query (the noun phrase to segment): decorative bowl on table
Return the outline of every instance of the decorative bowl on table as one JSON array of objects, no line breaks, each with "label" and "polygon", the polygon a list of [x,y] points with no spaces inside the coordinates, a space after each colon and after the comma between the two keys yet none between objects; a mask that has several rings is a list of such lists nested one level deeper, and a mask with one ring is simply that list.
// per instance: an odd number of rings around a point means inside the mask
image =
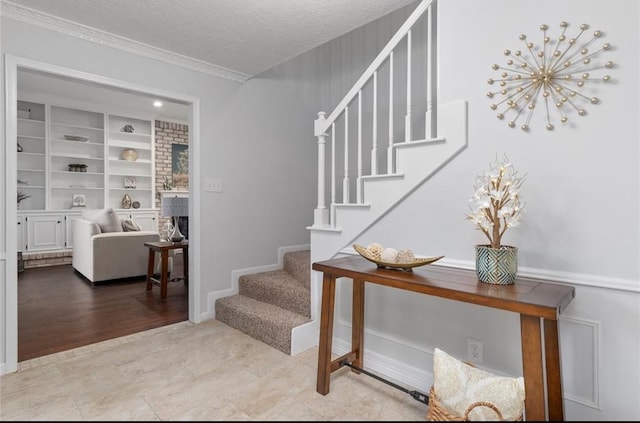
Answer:
[{"label": "decorative bowl on table", "polygon": [[62,137],[66,140],[72,141],[85,142],[89,140],[90,138],[85,136],[71,135],[66,134]]},{"label": "decorative bowl on table", "polygon": [[423,257],[416,257],[408,258],[406,262],[386,261],[387,257],[381,256],[376,252],[372,252],[369,248],[354,244],[353,247],[362,257],[376,264],[380,268],[384,268],[398,270],[412,271],[412,268],[427,265],[443,258],[445,256]]}]

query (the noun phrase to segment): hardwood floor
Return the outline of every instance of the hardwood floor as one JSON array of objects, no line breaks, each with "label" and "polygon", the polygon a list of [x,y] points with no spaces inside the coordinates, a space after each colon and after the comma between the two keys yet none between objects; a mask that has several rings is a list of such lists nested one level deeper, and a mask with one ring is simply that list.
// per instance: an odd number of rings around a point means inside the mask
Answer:
[{"label": "hardwood floor", "polygon": [[[18,274],[18,362],[118,337],[188,320],[188,287],[181,281],[169,282],[167,298],[161,301],[159,286],[154,286],[151,291],[147,291],[145,277],[127,279],[94,286],[69,265],[29,269]],[[182,265],[181,258],[175,260],[171,278],[182,277]]]}]

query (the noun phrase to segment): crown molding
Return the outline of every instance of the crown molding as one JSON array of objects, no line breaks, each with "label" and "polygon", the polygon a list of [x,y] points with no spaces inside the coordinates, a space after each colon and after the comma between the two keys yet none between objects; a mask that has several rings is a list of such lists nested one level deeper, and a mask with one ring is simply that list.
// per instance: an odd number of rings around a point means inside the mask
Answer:
[{"label": "crown molding", "polygon": [[123,37],[80,24],[46,13],[8,1],[2,0],[0,4],[0,15],[4,17],[27,23],[32,25],[62,33],[66,35],[105,46],[119,49],[124,51],[186,68],[191,70],[242,83],[246,82],[251,76],[203,61],[195,59]]}]

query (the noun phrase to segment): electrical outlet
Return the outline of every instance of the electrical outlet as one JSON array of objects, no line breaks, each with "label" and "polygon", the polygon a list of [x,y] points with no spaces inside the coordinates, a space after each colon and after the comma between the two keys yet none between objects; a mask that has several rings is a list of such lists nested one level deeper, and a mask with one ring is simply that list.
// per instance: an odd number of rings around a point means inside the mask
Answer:
[{"label": "electrical outlet", "polygon": [[468,354],[468,360],[478,363],[483,363],[483,341],[471,338],[467,338]]},{"label": "electrical outlet", "polygon": [[222,180],[220,179],[211,179],[207,178],[205,181],[205,191],[210,192],[222,192]]}]

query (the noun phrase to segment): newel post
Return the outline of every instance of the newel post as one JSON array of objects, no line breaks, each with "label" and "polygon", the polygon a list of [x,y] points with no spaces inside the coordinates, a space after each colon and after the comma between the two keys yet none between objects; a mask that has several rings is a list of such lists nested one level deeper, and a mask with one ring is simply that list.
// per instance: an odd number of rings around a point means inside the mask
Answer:
[{"label": "newel post", "polygon": [[314,212],[314,222],[313,226],[326,226],[329,224],[328,215],[328,210],[325,204],[325,199],[326,195],[325,190],[325,158],[326,132],[325,134],[326,123],[325,112],[319,112],[318,117],[314,122],[314,134],[318,139],[318,193],[317,206]]}]

